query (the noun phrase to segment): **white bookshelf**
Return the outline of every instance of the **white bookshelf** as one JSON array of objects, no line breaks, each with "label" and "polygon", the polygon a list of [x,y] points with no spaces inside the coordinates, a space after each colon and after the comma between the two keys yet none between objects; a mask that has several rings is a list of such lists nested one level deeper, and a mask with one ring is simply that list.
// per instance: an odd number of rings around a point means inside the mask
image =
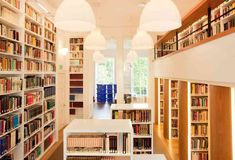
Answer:
[{"label": "white bookshelf", "polygon": [[[150,113],[149,116],[149,120],[144,121],[138,120],[136,121],[132,119],[131,118],[133,129],[138,125],[139,126],[147,126],[149,130],[149,134],[146,133],[142,134],[134,134],[133,137],[133,142],[134,142],[137,141],[146,140],[146,139],[150,140],[150,142],[151,148],[142,148],[140,149],[133,143],[133,153],[136,154],[152,154],[153,152],[153,128],[152,115],[152,111],[151,107],[147,104],[143,103],[144,104],[112,104],[111,107],[111,115],[112,119],[126,119],[129,117],[123,117],[124,116],[124,112],[127,113],[133,113],[133,114],[138,112],[145,111],[147,116],[147,112]],[[121,113],[120,117],[117,115],[114,114],[117,113]],[[146,119],[148,118],[146,117],[145,117]]]},{"label": "white bookshelf", "polygon": [[133,160],[167,160],[165,156],[162,154],[154,154],[150,155],[133,155]]},{"label": "white bookshelf", "polygon": [[[56,96],[47,98],[44,98],[44,89],[49,86],[40,86],[32,88],[28,88],[24,85],[26,76],[34,76],[40,77],[43,79],[47,76],[51,76],[55,77],[55,82],[52,86],[56,86],[56,70],[50,70],[49,75],[47,69],[46,71],[44,66],[47,62],[44,56],[46,50],[44,47],[44,41],[48,40],[44,34],[44,30],[46,27],[44,24],[45,20],[48,19],[46,16],[39,11],[33,2],[26,0],[20,0],[20,9],[18,9],[4,0],[0,0],[0,6],[3,6],[14,12],[14,17],[1,16],[0,18],[0,22],[10,28],[15,30],[19,32],[19,40],[15,40],[7,37],[0,36],[0,40],[1,39],[7,40],[11,42],[21,44],[22,48],[21,55],[10,54],[5,52],[0,52],[0,57],[4,57],[15,58],[18,60],[22,61],[21,71],[0,71],[1,77],[20,77],[22,80],[22,91],[12,92],[0,95],[0,96],[7,95],[18,95],[22,97],[22,101],[21,108],[2,114],[0,114],[0,118],[7,116],[13,113],[18,113],[22,114],[22,124],[10,131],[1,136],[7,135],[17,129],[19,130],[21,140],[20,143],[10,149],[2,155],[0,155],[0,159],[8,154],[12,154],[15,159],[22,159],[27,158],[27,156],[40,146],[41,153],[39,157],[35,157],[35,159],[41,159],[44,154],[58,139],[57,113],[56,103],[54,107],[49,110],[44,110],[43,102],[53,98],[56,102]],[[30,134],[30,136],[24,137],[24,126],[36,119],[41,119],[42,124],[39,128]],[[34,136],[41,131],[42,136],[40,141],[27,153],[24,153],[24,143],[29,139]],[[36,92],[34,91],[38,91],[42,92],[41,100],[36,102],[29,105],[25,105],[25,93]],[[24,118],[24,110],[31,108],[38,105],[42,106],[42,113],[25,121]],[[42,71],[31,70],[33,71],[27,71],[24,61],[27,59],[36,62],[40,62],[42,65]],[[37,58],[29,57],[25,55],[26,46],[31,47],[35,49],[41,50],[41,57]],[[40,16],[41,22],[37,21],[25,13],[26,4],[32,7]],[[41,27],[41,34],[37,34],[37,33],[25,28],[25,22],[26,20],[36,25]],[[30,44],[26,43],[25,38],[25,34],[28,34],[36,38],[41,41],[41,45],[37,46]],[[46,126],[52,123],[56,123],[54,129],[46,135],[44,134],[44,130]],[[53,112],[55,113],[55,117],[51,120],[46,123],[44,122],[45,116],[48,112]],[[47,138],[53,139],[51,144],[45,149],[45,143]],[[56,32],[52,31],[55,38],[56,36]],[[57,39],[54,39],[53,44],[55,45]],[[56,57],[56,50],[54,50],[54,57]],[[56,64],[56,59],[54,59],[53,63]],[[13,18],[17,18],[16,22]]]},{"label": "white bookshelf", "polygon": [[[69,156],[76,157],[106,157],[124,157],[129,159],[130,160],[132,159],[132,154],[133,148],[131,144],[133,143],[132,136],[133,138],[133,131],[132,126],[130,120],[108,120],[88,119],[75,119],[64,129],[63,133],[63,137],[64,147],[63,145],[64,151],[64,160],[66,160]],[[128,142],[129,147],[130,145],[129,152],[125,153],[123,153],[119,150],[115,153],[110,153],[107,149],[103,152],[99,152],[73,151],[68,151],[68,143],[67,141],[69,136],[89,134],[95,135],[98,134],[111,134],[109,135],[116,134],[123,134],[123,133],[127,134],[130,136]],[[119,139],[117,142],[119,146],[123,146],[122,141]]]}]

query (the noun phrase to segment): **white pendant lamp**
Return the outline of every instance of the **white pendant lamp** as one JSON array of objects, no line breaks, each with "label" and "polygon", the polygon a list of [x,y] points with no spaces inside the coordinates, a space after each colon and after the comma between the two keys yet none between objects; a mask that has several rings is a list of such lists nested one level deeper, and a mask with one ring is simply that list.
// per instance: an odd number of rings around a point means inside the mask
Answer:
[{"label": "white pendant lamp", "polygon": [[88,2],[85,0],[64,0],[60,5],[57,10],[55,16],[55,26],[60,29],[67,31],[76,32],[88,32],[96,28],[96,22],[94,14],[92,9]]},{"label": "white pendant lamp", "polygon": [[134,37],[133,36],[132,43],[132,49],[137,50],[146,50],[153,49],[154,47],[154,43],[152,37],[146,32],[142,30],[138,30],[138,31]]},{"label": "white pendant lamp", "polygon": [[176,6],[172,0],[149,0],[151,1],[147,3],[142,12],[140,19],[140,29],[142,29],[146,31],[157,32],[163,32],[173,30],[178,28],[181,27],[182,23],[181,22],[181,17],[179,12]]},{"label": "white pendant lamp", "polygon": [[84,44],[84,48],[88,50],[102,50],[106,49],[106,41],[104,37],[100,31],[99,29],[96,29],[92,31],[86,38]]}]

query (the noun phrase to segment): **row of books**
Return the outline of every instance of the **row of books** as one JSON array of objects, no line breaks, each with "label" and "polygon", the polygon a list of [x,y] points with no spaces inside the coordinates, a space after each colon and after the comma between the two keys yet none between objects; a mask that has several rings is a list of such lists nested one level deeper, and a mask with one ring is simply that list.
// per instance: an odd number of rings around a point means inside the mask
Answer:
[{"label": "row of books", "polygon": [[45,36],[44,34],[45,38],[46,38],[53,42],[55,42],[55,34],[47,30],[45,30]]},{"label": "row of books", "polygon": [[208,111],[192,111],[192,122],[206,122],[208,119]]},{"label": "row of books", "polygon": [[83,68],[80,66],[70,66],[70,72],[83,73]]},{"label": "row of books", "polygon": [[54,87],[46,87],[48,88],[44,88],[44,98],[51,97],[51,96],[55,96],[56,92],[55,94],[56,90],[56,88]]},{"label": "row of books", "polygon": [[25,57],[39,59],[39,61],[42,57],[42,51],[40,49],[34,48],[30,46],[25,46]]},{"label": "row of books", "polygon": [[34,118],[35,117],[36,117],[42,114],[42,106],[40,105],[35,105],[35,106],[28,108],[24,110],[24,121],[26,122]]},{"label": "row of books", "polygon": [[52,43],[45,41],[44,44],[44,48],[49,51],[54,52],[55,52],[55,45]]},{"label": "row of books", "polygon": [[28,137],[33,133],[41,128],[42,124],[42,119],[38,118],[40,119],[36,119],[32,121],[31,122],[26,124],[24,127],[24,138],[27,138]]},{"label": "row of books", "polygon": [[0,35],[3,37],[5,37],[19,41],[19,32],[5,25],[0,23]]},{"label": "row of books", "polygon": [[83,57],[83,52],[74,52],[70,53],[70,59],[82,59]]},{"label": "row of books", "polygon": [[39,146],[34,150],[25,158],[23,159],[26,160],[34,160],[38,158],[38,156],[39,158],[42,152],[42,150],[41,146]]},{"label": "row of books", "polygon": [[25,155],[29,153],[32,149],[42,141],[42,132],[39,132],[37,133],[28,139],[24,142],[24,153]]},{"label": "row of books", "polygon": [[26,44],[28,44],[32,45],[36,47],[41,47],[41,42],[36,36],[26,33],[25,34],[25,40]]},{"label": "row of books", "polygon": [[83,44],[78,45],[80,44],[74,45],[75,44],[70,44],[70,51],[73,52],[79,52],[83,51],[83,47],[84,49],[83,45]]},{"label": "row of books", "polygon": [[132,110],[134,111],[129,110],[125,111],[127,110],[122,111],[121,110],[117,111],[113,111],[112,116],[113,119],[131,119],[132,122],[150,122],[151,120],[151,111],[149,110]]},{"label": "row of books", "polygon": [[56,82],[56,78],[54,77],[56,76],[48,75],[44,77],[44,82],[43,80],[44,86],[54,85]]},{"label": "row of books", "polygon": [[2,6],[1,9],[0,13],[1,17],[11,23],[16,24],[14,25],[19,25],[19,16],[17,14],[6,7]]},{"label": "row of books", "polygon": [[191,139],[191,149],[194,150],[207,150],[208,148],[208,139],[206,138],[195,138]]},{"label": "row of books", "polygon": [[178,98],[178,91],[176,90],[172,90],[171,93],[171,98]]},{"label": "row of books", "polygon": [[35,72],[42,72],[43,70],[43,66],[41,62],[34,61],[30,60],[24,60],[24,68],[26,71]]},{"label": "row of books", "polygon": [[226,17],[231,15],[234,14],[235,14],[235,10],[234,10],[230,12],[229,11],[235,8],[235,2],[233,2],[228,5],[222,8],[222,12],[223,18],[227,18]]},{"label": "row of books", "polygon": [[44,137],[48,136],[51,132],[52,134],[52,130],[53,132],[55,128],[55,122],[53,122],[48,125],[44,127]]},{"label": "row of books", "polygon": [[208,107],[208,97],[192,97],[191,102],[191,106],[206,107]]},{"label": "row of books", "polygon": [[208,134],[208,125],[204,124],[199,124],[195,125],[191,125],[191,135],[194,136],[207,136]]},{"label": "row of books", "polygon": [[235,18],[234,18],[230,20],[225,23],[224,24],[224,31],[225,31],[231,28],[235,27]]},{"label": "row of books", "polygon": [[20,61],[14,58],[0,57],[0,71],[21,71],[22,65],[22,61]]},{"label": "row of books", "polygon": [[6,53],[8,53],[10,55],[21,55],[22,51],[22,45],[20,43],[16,43],[6,40],[1,39],[0,42],[0,51]]},{"label": "row of books", "polygon": [[172,129],[171,132],[171,136],[174,138],[178,138],[179,137],[179,133],[178,129]]},{"label": "row of books", "polygon": [[52,63],[44,63],[44,71],[49,72],[55,72],[56,70],[56,64]]},{"label": "row of books", "polygon": [[18,109],[21,108],[22,104],[22,97],[20,96],[0,96],[0,117],[1,115],[2,114],[7,113]]},{"label": "row of books", "polygon": [[0,76],[0,94],[2,94],[12,92],[17,92],[22,90],[22,81],[21,77],[3,77],[1,78]]},{"label": "row of books", "polygon": [[179,104],[178,100],[176,98],[175,100],[171,100],[171,107],[174,108],[178,108]]},{"label": "row of books", "polygon": [[192,152],[192,160],[209,160],[208,155],[208,153],[205,153],[201,152],[203,153]]},{"label": "row of books", "polygon": [[178,128],[178,120],[176,119],[171,119],[171,127],[174,128]]},{"label": "row of books", "polygon": [[34,91],[36,92],[31,92],[25,93],[24,98],[24,105],[26,106],[38,103],[42,101],[42,92],[40,91]]},{"label": "row of books", "polygon": [[50,135],[49,137],[44,140],[44,151],[48,149],[54,141],[54,139],[53,135]]},{"label": "row of books", "polygon": [[53,110],[45,114],[44,115],[44,124],[45,124],[51,121],[55,118],[55,111]]},{"label": "row of books", "polygon": [[198,84],[192,83],[191,86],[191,94],[196,94],[203,95],[208,93],[208,85],[204,84]]},{"label": "row of books", "polygon": [[8,151],[12,148],[16,146],[19,142],[20,144],[21,138],[19,130],[15,130],[10,133],[2,137],[0,137],[0,155],[2,155]]},{"label": "row of books", "polygon": [[25,11],[26,15],[30,16],[30,17],[39,23],[43,24],[42,23],[42,16],[37,12],[30,6],[26,3],[25,7]]},{"label": "row of books", "polygon": [[133,141],[134,145],[134,151],[135,149],[140,150],[149,150],[150,149],[151,150],[152,149],[151,138],[143,138],[141,139],[137,138],[139,139],[134,139],[134,143]]},{"label": "row of books", "polygon": [[20,126],[21,123],[22,125],[22,114],[14,114],[6,116],[5,116],[1,118],[0,119],[0,135],[2,135]]},{"label": "row of books", "polygon": [[51,109],[55,107],[55,99],[50,99],[43,102],[44,111],[50,110]]},{"label": "row of books", "polygon": [[133,125],[133,130],[135,135],[150,135],[151,133],[151,126],[147,124],[140,124],[136,125]]},{"label": "row of books", "polygon": [[26,77],[25,78],[24,85],[26,89],[30,89],[40,87],[44,86],[43,85],[43,81],[42,77],[34,76],[28,76]]},{"label": "row of books", "polygon": [[83,43],[84,39],[82,38],[70,38],[70,44],[76,44],[81,43],[79,44]]},{"label": "row of books", "polygon": [[30,21],[26,19],[25,22],[25,28],[39,35],[42,35],[42,30],[41,26],[37,25],[34,23],[33,23]]},{"label": "row of books", "polygon": [[20,4],[21,6],[20,0],[3,0],[6,2],[18,9],[20,9]]},{"label": "row of books", "polygon": [[195,41],[192,43],[196,43],[201,41],[207,38],[208,36],[208,31],[209,30],[205,29],[204,30],[196,34],[193,40]]},{"label": "row of books", "polygon": [[48,29],[53,32],[56,32],[56,28],[52,22],[50,20],[46,19],[45,18],[44,25],[47,29]]},{"label": "row of books", "polygon": [[178,87],[178,81],[171,81],[171,88],[173,89],[177,89]]},{"label": "row of books", "polygon": [[172,110],[171,113],[171,117],[174,118],[178,118],[178,110]]},{"label": "row of books", "polygon": [[105,153],[124,153],[122,154],[130,153],[130,136],[131,135],[123,133],[125,134],[109,134],[93,135],[89,135],[69,136],[67,142],[67,147],[68,151],[86,152],[90,152]]},{"label": "row of books", "polygon": [[44,60],[48,61],[52,61],[55,62],[56,60],[56,54],[49,52],[45,51],[44,54],[45,58],[44,56]]}]

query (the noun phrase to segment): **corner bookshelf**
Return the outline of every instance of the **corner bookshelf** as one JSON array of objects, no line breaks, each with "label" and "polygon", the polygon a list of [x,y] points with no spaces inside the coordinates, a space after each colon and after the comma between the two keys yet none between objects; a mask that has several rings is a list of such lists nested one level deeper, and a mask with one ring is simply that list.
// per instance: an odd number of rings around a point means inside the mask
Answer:
[{"label": "corner bookshelf", "polygon": [[152,154],[153,152],[153,130],[152,113],[151,108],[147,105],[149,104],[112,104],[111,107],[111,113],[112,119],[129,119],[131,120],[134,132],[133,141],[133,153],[136,154]]},{"label": "corner bookshelf", "polygon": [[164,120],[164,79],[161,79],[160,77],[159,86],[160,86],[159,89],[159,96],[160,94],[159,99],[159,105],[157,106],[160,106],[159,110],[160,110],[159,114],[160,112],[160,124],[163,124]]},{"label": "corner bookshelf", "polygon": [[65,128],[63,133],[64,151],[64,160],[84,158],[89,159],[91,158],[96,159],[107,160],[105,159],[114,160],[132,160],[132,153],[133,149],[132,144],[133,132],[130,120],[108,120],[86,119],[75,119]]},{"label": "corner bookshelf", "polygon": [[209,126],[210,128],[209,121],[209,108],[208,97],[209,99],[208,90],[208,85],[206,84],[194,83],[190,83],[190,112],[189,111],[190,117],[189,121],[190,123],[190,131],[189,133],[191,141],[189,141],[190,145],[190,148],[191,160],[199,160],[201,159],[206,160],[210,158],[209,153]]},{"label": "corner bookshelf", "polygon": [[171,98],[170,105],[170,137],[173,139],[178,139],[179,135],[179,82],[176,80],[172,80],[171,79],[170,84],[171,82],[170,87],[171,85],[170,90],[170,100]]},{"label": "corner bookshelf", "polygon": [[[20,0],[10,1],[2,0],[0,3],[2,14],[0,18],[1,28],[3,31],[0,36],[0,74],[1,72],[0,81],[0,119],[5,122],[10,119],[14,122],[12,127],[0,132],[0,141],[4,143],[11,142],[10,144],[4,145],[6,147],[0,149],[0,159],[36,159],[40,159],[43,155],[57,140],[56,110],[55,97],[56,75],[55,65],[56,59],[53,60],[54,65],[48,65],[44,57],[45,56],[44,51],[47,50],[44,45],[44,41],[47,37],[44,36],[44,22],[46,22],[46,16],[42,14],[28,1]],[[53,46],[55,47],[55,39],[54,38]],[[55,55],[55,48],[52,50]],[[57,35],[54,31],[54,37]],[[36,142],[33,145],[32,141]],[[12,65],[5,65],[9,63]],[[55,28],[51,29],[55,31]],[[4,104],[5,102],[8,106]]]},{"label": "corner bookshelf", "polygon": [[84,40],[81,36],[80,38],[70,38],[70,76],[70,98],[70,113],[71,119],[76,118],[83,118],[83,64],[84,58],[83,60],[84,54],[83,50],[84,48],[83,46]]}]

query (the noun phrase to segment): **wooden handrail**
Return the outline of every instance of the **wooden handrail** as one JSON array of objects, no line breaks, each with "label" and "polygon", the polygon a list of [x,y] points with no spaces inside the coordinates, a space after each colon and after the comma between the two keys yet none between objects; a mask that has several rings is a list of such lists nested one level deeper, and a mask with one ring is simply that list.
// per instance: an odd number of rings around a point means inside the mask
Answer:
[{"label": "wooden handrail", "polygon": [[217,7],[225,1],[223,0],[203,0],[197,5],[182,18],[182,26],[179,28],[166,33],[166,34],[159,39],[155,46],[157,48],[161,46],[161,43],[165,42],[172,38],[176,35],[176,32],[180,33],[182,31],[191,25],[200,18],[207,14],[208,12],[208,8],[211,8],[212,10]]}]

